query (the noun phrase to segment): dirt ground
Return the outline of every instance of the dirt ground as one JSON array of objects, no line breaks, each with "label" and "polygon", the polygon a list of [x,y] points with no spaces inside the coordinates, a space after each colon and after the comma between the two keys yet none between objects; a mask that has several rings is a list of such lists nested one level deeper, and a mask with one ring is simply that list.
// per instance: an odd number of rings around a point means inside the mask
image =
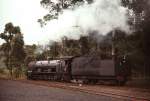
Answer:
[{"label": "dirt ground", "polygon": [[43,86],[35,84],[31,84],[31,83],[17,81],[11,80],[0,80],[0,101],[131,101],[129,100],[125,100],[120,98],[116,98],[109,96],[99,95],[87,93],[79,91],[69,90],[70,89],[65,89],[54,87]]}]

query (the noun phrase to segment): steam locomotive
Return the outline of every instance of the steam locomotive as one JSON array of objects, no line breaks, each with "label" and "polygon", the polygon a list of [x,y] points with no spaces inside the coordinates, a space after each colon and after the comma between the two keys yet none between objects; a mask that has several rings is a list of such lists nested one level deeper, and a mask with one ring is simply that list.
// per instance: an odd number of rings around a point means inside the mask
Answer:
[{"label": "steam locomotive", "polygon": [[75,57],[69,56],[67,57],[59,58],[52,60],[34,61],[30,62],[28,66],[27,74],[27,78],[30,79],[44,79],[49,80],[66,81],[70,82],[72,80],[79,81],[79,80],[83,82],[84,83],[96,83],[102,80],[105,81],[112,81],[112,80],[122,85],[126,83],[130,74],[130,71],[129,66],[125,58],[126,57],[121,58],[103,59],[101,57],[97,56],[79,56]]}]

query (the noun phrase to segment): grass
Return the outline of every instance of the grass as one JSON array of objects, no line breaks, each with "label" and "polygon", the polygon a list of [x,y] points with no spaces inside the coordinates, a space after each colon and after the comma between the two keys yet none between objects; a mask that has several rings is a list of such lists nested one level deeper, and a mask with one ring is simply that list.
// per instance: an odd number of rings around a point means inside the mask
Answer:
[{"label": "grass", "polygon": [[5,68],[0,68],[0,78],[3,79],[26,79],[25,71],[22,71],[16,72],[14,69],[13,74],[11,77],[9,70]]}]

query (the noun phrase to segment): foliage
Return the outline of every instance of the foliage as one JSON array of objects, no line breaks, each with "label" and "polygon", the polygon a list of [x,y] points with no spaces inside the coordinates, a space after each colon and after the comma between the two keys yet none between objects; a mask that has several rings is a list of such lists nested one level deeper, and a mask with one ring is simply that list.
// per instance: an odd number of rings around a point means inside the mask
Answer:
[{"label": "foliage", "polygon": [[2,44],[1,51],[5,52],[4,53],[5,59],[5,61],[4,61],[8,70],[10,71],[12,77],[13,72],[13,68],[21,68],[22,63],[23,64],[25,56],[26,56],[24,49],[24,45],[23,36],[21,33],[20,27],[19,26],[15,26],[11,23],[7,23],[5,26],[4,32],[0,34],[0,38],[6,41],[5,42],[5,43]]},{"label": "foliage", "polygon": [[4,69],[2,68],[0,68],[0,74],[3,74],[4,73]]},{"label": "foliage", "polygon": [[80,55],[81,54],[80,49],[79,41],[78,40],[70,39],[65,36],[65,37],[62,38],[62,51],[61,55],[66,56],[64,55],[73,56]]},{"label": "foliage", "polygon": [[26,56],[24,60],[25,64],[25,66],[27,66],[29,62],[37,60],[36,59],[36,53],[37,45],[33,44],[34,45],[25,45],[25,50]]},{"label": "foliage", "polygon": [[58,0],[58,2],[56,3],[51,0],[41,0],[41,2],[40,2],[42,6],[46,9],[48,9],[49,13],[42,17],[44,18],[36,20],[40,23],[40,24],[42,28],[45,24],[46,26],[46,22],[52,20],[53,19],[57,19],[59,14],[63,12],[64,9],[73,9],[76,7],[74,6],[79,6],[80,5],[84,2],[87,1],[85,2],[91,3],[94,1],[92,0]]},{"label": "foliage", "polygon": [[[140,70],[144,69],[144,75],[146,76],[150,76],[150,47],[149,49],[150,41],[149,42],[150,34],[150,28],[149,30],[150,22],[150,10],[149,6],[150,4],[149,0],[132,0],[132,3],[131,0],[122,0],[124,5],[133,10],[134,14],[135,15],[131,17],[134,19],[131,19],[132,25],[135,31],[133,35],[132,34],[130,38],[134,38],[132,39],[135,40],[130,42],[135,43],[135,47],[136,46],[132,51],[135,53],[134,57],[140,56],[138,58],[138,63],[139,62],[143,64],[143,65]],[[136,62],[137,59],[135,58],[134,58]]]}]

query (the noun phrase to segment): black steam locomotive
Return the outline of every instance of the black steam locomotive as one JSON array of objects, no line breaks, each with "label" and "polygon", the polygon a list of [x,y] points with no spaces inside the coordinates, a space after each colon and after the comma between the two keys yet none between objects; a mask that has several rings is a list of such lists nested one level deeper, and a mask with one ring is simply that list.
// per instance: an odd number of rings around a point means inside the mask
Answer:
[{"label": "black steam locomotive", "polygon": [[66,57],[55,59],[56,60],[37,61],[33,61],[29,63],[28,68],[27,75],[28,79],[43,79],[50,80],[65,81],[69,81],[73,80],[78,81],[80,80],[81,81],[84,83],[88,83],[90,82],[95,83],[101,81],[101,80],[106,81],[111,80],[115,81],[120,84],[125,84],[126,80],[127,81],[130,74],[130,70],[127,62],[125,59],[125,57],[121,58],[105,59],[101,59],[101,57],[97,56],[82,56],[74,57],[68,56],[70,57]]}]

